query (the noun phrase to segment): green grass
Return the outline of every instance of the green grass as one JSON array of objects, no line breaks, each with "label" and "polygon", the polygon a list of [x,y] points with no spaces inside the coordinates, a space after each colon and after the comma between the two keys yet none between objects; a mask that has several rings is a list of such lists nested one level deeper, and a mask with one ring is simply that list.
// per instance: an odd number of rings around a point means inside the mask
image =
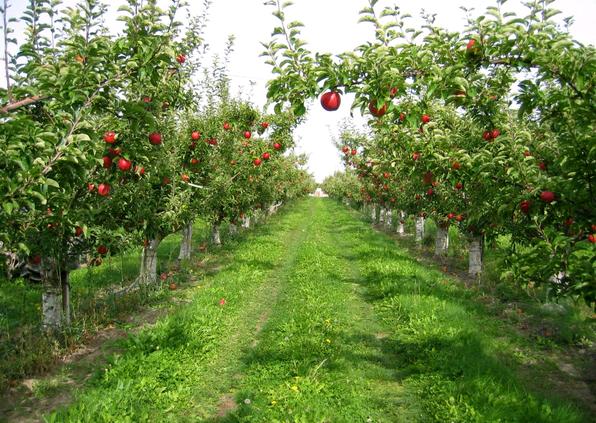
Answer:
[{"label": "green grass", "polygon": [[[89,333],[104,325],[116,322],[133,312],[141,306],[159,301],[167,295],[166,291],[139,292],[116,299],[105,295],[98,295],[100,291],[129,284],[138,274],[140,264],[141,248],[137,248],[120,256],[108,257],[101,266],[83,268],[73,271],[70,276],[73,327],[64,333],[59,341],[45,336],[39,329],[41,321],[41,286],[19,279],[12,281],[0,280],[0,393],[9,381],[46,371],[54,364],[55,357],[82,341]],[[178,233],[164,239],[158,248],[158,265],[165,270],[177,259],[181,237]],[[207,237],[208,229],[205,223],[198,221],[194,226],[193,246],[197,246],[201,240]]]},{"label": "green grass", "polygon": [[513,324],[498,318],[478,300],[478,291],[466,289],[437,270],[421,264],[386,235],[376,233],[357,216],[330,200],[308,199],[272,218],[268,225],[223,247],[221,255],[234,258],[192,291],[189,304],[180,307],[154,325],[122,342],[121,351],[110,359],[80,391],[74,403],[47,417],[47,421],[105,422],[109,421],[302,422],[427,422],[582,422],[590,419],[561,389],[554,389],[564,377],[544,355],[544,348],[518,332]]}]

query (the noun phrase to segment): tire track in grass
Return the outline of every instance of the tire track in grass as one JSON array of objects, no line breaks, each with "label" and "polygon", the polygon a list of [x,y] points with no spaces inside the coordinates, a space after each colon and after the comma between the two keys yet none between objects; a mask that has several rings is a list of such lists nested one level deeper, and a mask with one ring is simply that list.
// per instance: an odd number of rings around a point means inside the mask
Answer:
[{"label": "tire track in grass", "polygon": [[378,335],[382,329],[360,293],[357,269],[345,255],[354,247],[352,218],[344,212],[337,213],[325,202],[312,200],[313,218],[308,223],[306,238],[299,248],[297,260],[262,335],[262,341],[245,359],[246,366],[237,399],[240,407],[224,417],[210,420],[216,422],[268,422],[285,421],[308,422],[343,422],[412,421],[412,416],[418,412],[397,381],[391,355],[384,350]]},{"label": "tire track in grass", "polygon": [[[153,327],[127,339],[123,344],[124,353],[110,358],[108,365],[98,370],[90,383],[79,392],[75,403],[48,417],[48,421],[106,422],[111,421],[198,421],[217,412],[223,394],[231,389],[240,373],[239,360],[251,344],[276,299],[279,286],[283,281],[276,276],[284,273],[284,268],[292,266],[292,251],[304,235],[301,228],[308,217],[306,203],[298,203],[293,209],[272,218],[266,227],[261,227],[238,245],[232,242],[224,250],[234,250],[234,261],[197,288],[190,304],[182,306],[174,313],[161,320]],[[218,304],[223,297],[225,305]]]}]

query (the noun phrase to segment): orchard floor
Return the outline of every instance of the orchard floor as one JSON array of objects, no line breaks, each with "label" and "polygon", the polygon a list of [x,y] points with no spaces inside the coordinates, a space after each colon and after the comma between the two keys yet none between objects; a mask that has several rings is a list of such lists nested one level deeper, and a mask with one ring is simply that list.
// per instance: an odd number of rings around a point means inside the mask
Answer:
[{"label": "orchard floor", "polygon": [[[306,199],[287,208],[261,226],[220,249],[221,263],[196,285],[188,286],[175,307],[155,322],[113,343],[107,361],[99,360],[91,376],[77,387],[66,405],[45,416],[46,421],[57,422],[397,422],[589,422],[594,416],[569,376],[546,358],[545,346],[525,336],[515,326],[492,314],[478,298],[479,294],[428,265],[422,264],[389,236],[375,231],[355,214],[329,199]],[[25,414],[15,415],[14,421],[29,420]]]}]

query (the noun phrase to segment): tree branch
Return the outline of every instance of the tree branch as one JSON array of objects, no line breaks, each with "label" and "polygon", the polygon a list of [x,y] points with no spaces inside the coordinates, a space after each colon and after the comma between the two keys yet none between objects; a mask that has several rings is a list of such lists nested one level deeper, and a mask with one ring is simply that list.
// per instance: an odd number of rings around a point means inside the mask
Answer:
[{"label": "tree branch", "polygon": [[43,96],[32,96],[18,101],[9,103],[0,109],[0,114],[5,114],[22,107],[39,102],[46,98]]}]

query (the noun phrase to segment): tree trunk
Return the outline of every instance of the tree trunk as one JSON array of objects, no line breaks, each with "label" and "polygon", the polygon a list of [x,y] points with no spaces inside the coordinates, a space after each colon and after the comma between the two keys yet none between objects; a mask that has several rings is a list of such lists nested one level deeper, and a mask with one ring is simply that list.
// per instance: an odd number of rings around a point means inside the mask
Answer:
[{"label": "tree trunk", "polygon": [[192,244],[192,235],[193,225],[191,221],[182,229],[182,238],[178,260],[182,261],[183,260],[188,260],[191,258]]},{"label": "tree trunk", "polygon": [[388,228],[390,229],[392,225],[392,210],[390,209],[386,209],[385,216],[385,223],[387,227]]},{"label": "tree trunk", "polygon": [[70,297],[69,271],[62,271],[61,274],[62,299],[63,320],[66,327],[69,327],[71,324]]},{"label": "tree trunk", "polygon": [[215,222],[212,226],[211,233],[211,240],[213,244],[217,246],[221,245],[220,228],[220,224]]},{"label": "tree trunk", "polygon": [[397,227],[397,232],[400,236],[404,236],[405,234],[405,219],[406,215],[404,211],[400,211],[398,215],[399,217],[399,219]]},{"label": "tree trunk", "polygon": [[380,222],[381,209],[380,206],[375,206],[374,211],[374,223],[378,225]]},{"label": "tree trunk", "polygon": [[415,239],[417,243],[422,243],[422,241],[424,237],[425,229],[425,218],[421,216],[418,216],[416,220],[416,235]]},{"label": "tree trunk", "polygon": [[146,247],[144,247],[141,259],[141,266],[138,281],[142,284],[153,284],[157,282],[157,250],[162,238],[157,235],[154,239],[150,240]]},{"label": "tree trunk", "polygon": [[52,332],[62,328],[63,322],[62,290],[59,270],[56,261],[50,258],[42,258],[41,275],[43,291],[42,294],[42,326],[45,331]]},{"label": "tree trunk", "polygon": [[469,268],[468,272],[471,277],[476,277],[480,274],[482,270],[483,254],[483,236],[473,236],[469,241]]},{"label": "tree trunk", "polygon": [[243,223],[242,224],[243,228],[248,229],[250,228],[250,218],[249,216],[245,216],[243,219]]},{"label": "tree trunk", "polygon": [[443,256],[447,255],[448,248],[449,244],[449,227],[438,226],[437,233],[435,241],[435,256]]},{"label": "tree trunk", "polygon": [[230,223],[229,226],[229,231],[230,235],[236,235],[238,232],[238,228],[236,224]]}]

